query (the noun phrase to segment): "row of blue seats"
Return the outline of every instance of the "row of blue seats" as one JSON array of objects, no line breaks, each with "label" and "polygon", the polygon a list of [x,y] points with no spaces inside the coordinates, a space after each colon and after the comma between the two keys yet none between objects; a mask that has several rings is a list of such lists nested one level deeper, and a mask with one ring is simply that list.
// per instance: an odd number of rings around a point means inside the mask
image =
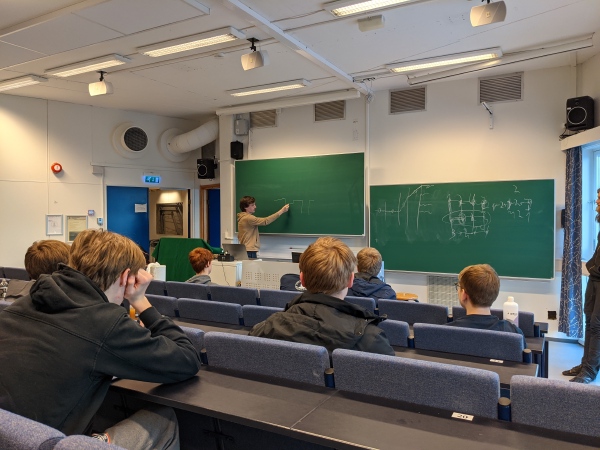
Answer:
[{"label": "row of blue seats", "polygon": [[17,279],[27,281],[31,280],[27,272],[24,268],[0,267],[0,278],[11,279]]},{"label": "row of blue seats", "polygon": [[511,381],[510,399],[500,397],[500,381],[495,372],[447,364],[340,349],[334,350],[331,360],[325,347],[219,332],[209,332],[204,335],[204,361],[210,367],[336,388],[340,390],[432,407],[470,415],[509,420],[529,425],[591,436],[600,436],[600,424],[591,413],[589,419],[581,419],[581,411],[596,411],[600,395],[600,389],[566,382],[526,376],[514,376]]}]

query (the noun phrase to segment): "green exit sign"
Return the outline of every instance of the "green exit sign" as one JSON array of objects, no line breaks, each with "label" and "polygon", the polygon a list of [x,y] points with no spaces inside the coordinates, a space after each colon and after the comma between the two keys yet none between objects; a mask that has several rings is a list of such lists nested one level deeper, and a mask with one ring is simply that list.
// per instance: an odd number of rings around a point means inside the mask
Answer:
[{"label": "green exit sign", "polygon": [[152,174],[144,174],[143,177],[143,182],[147,184],[160,184],[161,180],[161,179],[160,175]]}]

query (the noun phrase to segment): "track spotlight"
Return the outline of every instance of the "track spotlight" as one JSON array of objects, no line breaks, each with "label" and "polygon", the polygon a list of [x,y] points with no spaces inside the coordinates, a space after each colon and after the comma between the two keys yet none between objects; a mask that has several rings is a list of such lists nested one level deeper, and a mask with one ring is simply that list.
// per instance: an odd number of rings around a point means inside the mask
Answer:
[{"label": "track spotlight", "polygon": [[265,66],[269,64],[269,59],[267,51],[257,51],[255,44],[258,40],[254,38],[247,39],[251,42],[251,48],[252,52],[247,54],[242,55],[241,60],[242,66],[245,71]]},{"label": "track spotlight", "polygon": [[470,20],[473,27],[481,26],[504,21],[506,16],[506,6],[504,1],[498,1],[494,3],[490,3],[490,0],[487,0],[487,4],[478,6],[472,8],[470,14]]},{"label": "track spotlight", "polygon": [[111,82],[104,81],[104,74],[107,72],[102,71],[98,71],[100,74],[100,82],[90,83],[88,87],[90,96],[108,95],[113,93],[113,87]]}]

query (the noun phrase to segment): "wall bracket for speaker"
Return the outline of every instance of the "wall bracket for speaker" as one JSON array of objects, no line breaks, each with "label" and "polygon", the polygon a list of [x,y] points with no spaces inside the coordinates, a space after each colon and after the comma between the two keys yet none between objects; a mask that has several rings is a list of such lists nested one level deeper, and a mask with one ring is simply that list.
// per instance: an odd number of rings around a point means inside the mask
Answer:
[{"label": "wall bracket for speaker", "polygon": [[174,162],[182,162],[186,160],[190,155],[190,153],[175,153],[171,152],[168,145],[171,140],[177,136],[182,134],[184,132],[176,128],[170,128],[163,132],[160,137],[159,146],[159,151],[162,156],[168,160]]},{"label": "wall bracket for speaker", "polygon": [[114,131],[112,137],[112,144],[114,149],[122,156],[129,159],[137,159],[142,157],[146,152],[148,141],[148,137],[145,131],[141,128],[136,126],[129,121],[118,126]]}]

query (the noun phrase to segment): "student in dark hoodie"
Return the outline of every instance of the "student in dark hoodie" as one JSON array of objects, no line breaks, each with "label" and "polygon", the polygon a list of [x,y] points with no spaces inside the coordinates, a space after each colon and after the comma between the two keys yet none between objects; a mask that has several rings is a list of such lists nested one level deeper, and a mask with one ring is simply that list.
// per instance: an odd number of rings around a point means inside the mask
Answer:
[{"label": "student in dark hoodie", "polygon": [[196,274],[185,282],[192,283],[210,285],[217,285],[211,281],[210,274],[212,270],[213,253],[205,248],[198,247],[192,250],[188,255],[190,263]]},{"label": "student in dark hoodie", "polygon": [[353,285],[348,291],[349,296],[365,297],[381,299],[396,299],[396,292],[387,284],[380,280],[377,276],[381,270],[382,262],[382,257],[378,249],[367,247],[359,251],[357,255],[357,265],[358,273],[355,274]]},{"label": "student in dark hoodie", "polygon": [[284,312],[275,313],[266,320],[255,325],[249,334],[255,336],[324,346],[330,353],[337,348],[349,349],[389,355],[395,354],[383,330],[377,326],[384,319],[361,307],[344,301],[349,287],[352,286],[356,264],[356,258],[348,246],[338,239],[330,237],[322,237],[309,246],[303,253],[299,261],[300,278],[307,291],[289,303]]},{"label": "student in dark hoodie", "polygon": [[[177,382],[194,376],[200,368],[199,357],[193,345],[180,328],[157,311],[147,300],[145,291],[153,277],[144,270],[145,260],[137,245],[123,236],[106,231],[89,229],[78,234],[71,247],[69,266],[63,265],[51,275],[41,275],[27,295],[0,311],[0,408],[7,410],[53,427],[67,434],[88,434],[91,430],[91,421],[102,402],[113,378],[118,377],[161,383]],[[96,437],[128,449],[179,449],[179,440],[176,416],[171,408],[156,407],[141,410]],[[144,326],[129,318],[128,312],[120,305],[125,298],[136,311]]]}]

